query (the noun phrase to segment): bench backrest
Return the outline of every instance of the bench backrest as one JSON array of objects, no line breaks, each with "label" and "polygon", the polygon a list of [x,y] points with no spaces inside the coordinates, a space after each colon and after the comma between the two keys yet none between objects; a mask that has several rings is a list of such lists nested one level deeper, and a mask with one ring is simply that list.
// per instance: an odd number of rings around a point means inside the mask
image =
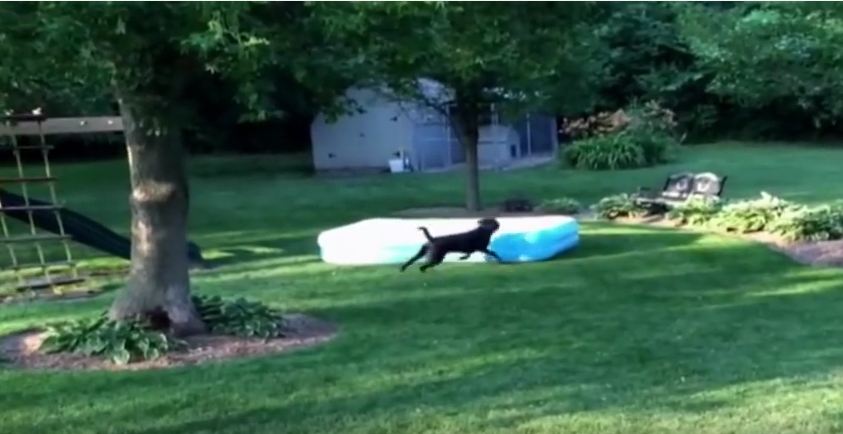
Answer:
[{"label": "bench backrest", "polygon": [[688,197],[692,192],[694,185],[694,174],[689,172],[688,172],[669,175],[665,183],[661,193],[662,197],[673,200],[682,200]]},{"label": "bench backrest", "polygon": [[712,198],[720,197],[723,191],[727,177],[722,177],[710,172],[703,172],[695,175],[693,179],[693,186],[691,194],[695,196],[700,196]]},{"label": "bench backrest", "polygon": [[723,191],[727,177],[722,177],[710,172],[704,172],[695,174],[690,172],[684,172],[669,175],[660,194],[662,198],[673,201],[683,201],[691,197],[707,197],[712,198],[719,197]]}]

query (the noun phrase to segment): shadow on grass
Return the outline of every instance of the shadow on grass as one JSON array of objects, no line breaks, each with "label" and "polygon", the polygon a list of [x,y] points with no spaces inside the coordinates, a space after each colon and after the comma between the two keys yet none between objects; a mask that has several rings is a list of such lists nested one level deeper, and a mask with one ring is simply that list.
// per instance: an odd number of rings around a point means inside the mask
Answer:
[{"label": "shadow on grass", "polygon": [[211,269],[223,267],[239,266],[258,261],[269,262],[273,260],[318,253],[318,248],[316,244],[316,236],[282,236],[278,237],[269,237],[249,240],[243,244],[234,244],[213,250],[213,254],[221,256],[208,260],[208,264]]}]

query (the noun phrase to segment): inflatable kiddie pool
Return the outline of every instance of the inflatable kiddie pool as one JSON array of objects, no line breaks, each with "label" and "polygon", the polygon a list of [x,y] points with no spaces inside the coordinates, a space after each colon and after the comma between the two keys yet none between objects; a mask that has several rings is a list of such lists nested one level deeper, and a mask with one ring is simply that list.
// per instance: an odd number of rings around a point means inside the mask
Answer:
[{"label": "inflatable kiddie pool", "polygon": [[[402,263],[414,255],[425,241],[424,235],[418,230],[419,226],[427,227],[433,236],[439,236],[467,231],[477,227],[478,218],[420,219],[374,218],[324,231],[317,238],[322,260],[328,263],[344,265],[391,264]],[[490,243],[490,249],[497,253],[505,262],[527,262],[547,260],[575,247],[579,241],[579,226],[574,218],[563,216],[532,216],[528,217],[499,217],[500,228],[493,236]],[[487,262],[495,260],[482,253],[476,252],[464,261],[457,259],[463,254],[453,253],[446,256],[445,262]]]}]

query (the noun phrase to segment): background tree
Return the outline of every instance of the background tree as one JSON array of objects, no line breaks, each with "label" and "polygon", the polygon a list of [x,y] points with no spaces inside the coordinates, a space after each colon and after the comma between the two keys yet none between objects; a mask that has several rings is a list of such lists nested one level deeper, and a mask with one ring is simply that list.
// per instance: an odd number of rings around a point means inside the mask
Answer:
[{"label": "background tree", "polygon": [[712,76],[707,91],[735,102],[742,107],[767,110],[778,113],[780,122],[797,122],[800,114],[807,115],[816,130],[835,125],[843,114],[843,86],[839,79],[843,69],[843,58],[838,48],[843,42],[843,23],[839,5],[810,3],[751,3],[724,9],[701,5],[687,5],[682,8],[680,32],[688,44],[699,65]]},{"label": "background tree", "polygon": [[648,101],[655,100],[678,113],[678,121],[683,129],[695,132],[709,128],[715,120],[718,101],[705,90],[711,77],[696,63],[696,58],[678,30],[677,17],[683,5],[661,2],[609,3],[607,17],[600,25],[600,36],[607,48],[606,53],[607,59],[600,86],[601,108],[611,110],[626,106],[636,100]]},{"label": "background tree", "polygon": [[[346,47],[357,61],[358,84],[387,87],[397,98],[419,102],[449,115],[458,137],[464,148],[467,168],[466,205],[469,210],[481,209],[479,182],[478,131],[482,116],[489,112],[491,105],[510,114],[541,108],[582,108],[590,105],[593,96],[592,87],[599,65],[590,51],[595,41],[590,21],[596,9],[590,4],[538,3],[525,6],[513,3],[354,3],[339,5],[321,5],[317,15],[332,43]],[[448,100],[432,99],[419,87],[419,78],[430,78],[444,85],[452,94]]]}]

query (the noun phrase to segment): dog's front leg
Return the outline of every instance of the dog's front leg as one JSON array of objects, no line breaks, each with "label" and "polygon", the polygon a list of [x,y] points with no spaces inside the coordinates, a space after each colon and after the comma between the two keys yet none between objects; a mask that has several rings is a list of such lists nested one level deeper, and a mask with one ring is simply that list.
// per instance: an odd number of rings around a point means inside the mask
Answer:
[{"label": "dog's front leg", "polygon": [[471,255],[471,253],[467,253],[460,257],[459,256],[459,260],[467,260]]},{"label": "dog's front leg", "polygon": [[487,248],[482,249],[484,250],[480,250],[484,253],[495,258],[498,262],[504,262],[499,256],[498,254],[491,250]]}]

